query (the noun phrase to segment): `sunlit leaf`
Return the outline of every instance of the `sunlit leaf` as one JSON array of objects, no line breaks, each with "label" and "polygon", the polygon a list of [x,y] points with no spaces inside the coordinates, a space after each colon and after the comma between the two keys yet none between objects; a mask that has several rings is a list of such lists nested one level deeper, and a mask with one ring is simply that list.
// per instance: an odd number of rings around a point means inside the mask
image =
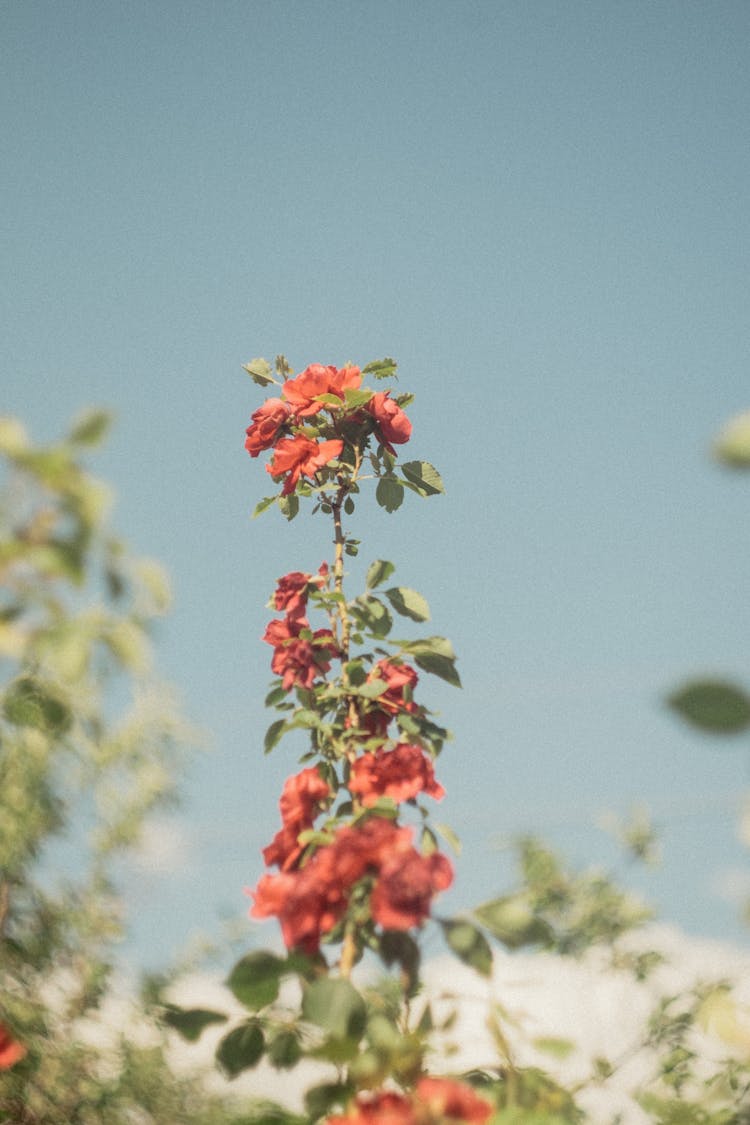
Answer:
[{"label": "sunlit leaf", "polygon": [[435,495],[446,491],[440,473],[431,463],[424,461],[412,461],[400,464],[401,470],[407,481],[413,485],[418,492],[425,496]]},{"label": "sunlit leaf", "polygon": [[257,358],[241,366],[246,371],[257,385],[266,386],[274,382],[270,365],[264,358]]},{"label": "sunlit leaf", "polygon": [[366,588],[371,589],[375,588],[388,578],[394,572],[395,568],[394,564],[386,560],[375,560],[370,566],[367,571],[366,578]]},{"label": "sunlit leaf", "polygon": [[430,614],[429,607],[426,599],[415,590],[405,587],[394,587],[385,591],[385,595],[394,609],[400,614],[418,622],[423,622],[429,620]]},{"label": "sunlit leaf", "polygon": [[302,1014],[305,1019],[323,1029],[330,1038],[359,1040],[363,1033],[366,1021],[366,1007],[362,997],[349,981],[339,978],[321,978],[306,986],[303,993]]},{"label": "sunlit leaf", "polygon": [[390,513],[398,509],[402,505],[404,494],[404,488],[401,482],[394,477],[388,476],[380,478],[376,490],[376,501],[383,508]]}]

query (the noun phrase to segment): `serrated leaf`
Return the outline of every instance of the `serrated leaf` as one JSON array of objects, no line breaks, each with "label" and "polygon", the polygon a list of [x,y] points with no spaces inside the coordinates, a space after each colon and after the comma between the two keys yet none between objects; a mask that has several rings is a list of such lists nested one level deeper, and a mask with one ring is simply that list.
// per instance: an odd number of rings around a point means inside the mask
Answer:
[{"label": "serrated leaf", "polygon": [[102,409],[92,408],[83,412],[75,421],[70,431],[70,441],[75,444],[90,447],[98,446],[107,435],[112,423],[112,417],[110,413]]},{"label": "serrated leaf", "polygon": [[265,1043],[262,1029],[258,1020],[253,1019],[233,1029],[219,1043],[216,1053],[216,1058],[221,1068],[231,1080],[244,1070],[254,1067],[263,1055]]},{"label": "serrated leaf", "polygon": [[368,403],[373,396],[374,392],[368,389],[347,388],[344,392],[346,405],[347,409],[351,411],[359,409]]},{"label": "serrated leaf", "polygon": [[313,401],[336,408],[341,408],[343,405],[343,400],[337,395],[329,393],[325,393],[314,397]]},{"label": "serrated leaf", "polygon": [[372,375],[375,379],[396,378],[397,363],[392,357],[386,357],[380,360],[372,361],[363,368],[363,375]]},{"label": "serrated leaf", "polygon": [[400,467],[405,478],[422,494],[427,496],[446,492],[439,472],[431,463],[424,461],[403,462]]},{"label": "serrated leaf", "polygon": [[288,968],[286,962],[278,957],[266,951],[260,950],[248,954],[235,964],[226,982],[227,986],[236,998],[244,1005],[254,1011],[273,1002],[278,996],[280,978]]},{"label": "serrated leaf", "polygon": [[396,477],[388,476],[380,479],[376,488],[376,501],[383,508],[390,513],[398,509],[402,505],[404,494],[404,486]]},{"label": "serrated leaf", "polygon": [[270,753],[277,744],[282,736],[287,725],[287,719],[279,719],[270,724],[266,732],[264,739],[264,754]]},{"label": "serrated leaf", "polygon": [[352,608],[360,620],[360,624],[367,628],[375,638],[381,639],[387,636],[392,627],[392,618],[386,607],[378,598],[366,594],[357,598]]},{"label": "serrated leaf", "polygon": [[277,498],[276,496],[262,498],[256,505],[252,513],[252,518],[255,518],[261,514],[269,508],[276,502]]},{"label": "serrated leaf", "polygon": [[304,987],[302,1003],[302,1014],[305,1019],[321,1028],[333,1039],[359,1041],[364,1031],[366,1020],[366,1008],[363,998],[349,981],[339,978],[321,978]]},{"label": "serrated leaf", "polygon": [[430,616],[429,606],[425,598],[416,591],[406,587],[393,587],[384,592],[394,610],[400,614],[418,622],[423,622],[429,620]]},{"label": "serrated leaf", "polygon": [[271,366],[264,358],[258,357],[243,365],[243,368],[257,385],[264,386],[274,383]]},{"label": "serrated leaf", "polygon": [[725,681],[713,680],[697,680],[688,683],[669,696],[667,702],[680,716],[694,726],[704,731],[720,734],[736,734],[750,728],[750,697],[741,689]]},{"label": "serrated leaf", "polygon": [[190,1042],[196,1042],[204,1029],[209,1025],[226,1022],[227,1016],[221,1013],[206,1009],[181,1009],[170,1004],[164,1011],[163,1019],[166,1024],[175,1030],[185,1039]]},{"label": "serrated leaf", "polygon": [[366,589],[374,589],[389,577],[395,570],[394,564],[386,560],[375,560],[370,566],[367,571],[366,578]]},{"label": "serrated leaf", "polygon": [[455,666],[456,657],[451,644],[446,638],[432,637],[412,642],[401,642],[401,649],[412,656],[416,664],[425,671],[435,675],[456,687],[461,687],[461,681]]},{"label": "serrated leaf", "polygon": [[490,976],[492,969],[492,953],[489,945],[483,934],[471,923],[462,919],[453,919],[441,922],[444,935],[449,946],[462,962],[471,966],[483,976]]}]

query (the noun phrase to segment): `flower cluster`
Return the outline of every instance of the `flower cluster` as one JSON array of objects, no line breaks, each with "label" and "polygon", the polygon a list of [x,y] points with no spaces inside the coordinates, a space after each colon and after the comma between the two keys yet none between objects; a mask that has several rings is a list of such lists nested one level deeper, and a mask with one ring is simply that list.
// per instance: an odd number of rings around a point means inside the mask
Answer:
[{"label": "flower cluster", "polygon": [[274,673],[280,676],[285,690],[289,691],[296,685],[310,689],[316,679],[326,674],[330,669],[332,660],[340,653],[331,629],[319,629],[312,633],[306,614],[307,600],[310,589],[323,585],[329,572],[324,562],[316,576],[300,572],[293,572],[280,578],[273,599],[276,609],[286,609],[285,618],[270,621],[262,639],[274,648],[271,666]]},{"label": "flower cluster", "polygon": [[451,865],[440,852],[422,856],[412,845],[412,829],[398,826],[391,820],[375,816],[354,825],[339,828],[330,843],[318,847],[306,862],[293,871],[291,862],[279,874],[262,876],[253,895],[255,901],[250,913],[255,917],[278,916],[286,946],[310,953],[317,953],[321,938],[333,930],[346,913],[355,886],[367,878],[371,887],[369,906],[372,921],[386,929],[405,930],[420,924],[429,916],[431,900],[436,893],[447,888],[453,879]]},{"label": "flower cluster", "polygon": [[393,445],[407,442],[411,433],[411,423],[397,402],[390,397],[390,392],[373,392],[361,388],[362,374],[358,367],[351,365],[340,368],[313,363],[295,378],[286,378],[281,387],[280,397],[269,398],[252,416],[251,424],[246,429],[245,448],[252,457],[272,449],[272,458],[265,468],[275,481],[283,482],[282,497],[294,493],[302,479],[314,480],[322,469],[336,466],[346,447],[373,434],[384,449],[393,454]]},{"label": "flower cluster", "polygon": [[413,1092],[408,1094],[386,1091],[370,1094],[360,1094],[349,1111],[345,1115],[328,1117],[327,1125],[441,1125],[445,1122],[464,1122],[470,1125],[483,1125],[494,1112],[492,1104],[480,1096],[469,1086],[451,1079],[428,1077],[419,1079]]}]

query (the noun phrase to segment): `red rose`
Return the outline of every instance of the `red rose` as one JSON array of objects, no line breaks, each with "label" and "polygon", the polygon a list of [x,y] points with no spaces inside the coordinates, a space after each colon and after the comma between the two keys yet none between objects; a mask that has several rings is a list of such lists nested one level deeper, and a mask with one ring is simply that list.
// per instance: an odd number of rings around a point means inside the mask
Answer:
[{"label": "red rose", "polygon": [[450,886],[453,874],[451,865],[445,856],[437,852],[427,856],[421,855],[412,847],[408,854],[389,855],[381,867],[376,885],[372,893],[370,906],[373,919],[386,929],[405,930],[418,925],[429,917],[431,902],[434,894]]},{"label": "red rose", "polygon": [[437,1120],[445,1118],[477,1125],[481,1125],[495,1112],[492,1104],[480,1096],[468,1085],[451,1079],[427,1077],[422,1077],[417,1083],[414,1096],[417,1102],[429,1110],[430,1119]]},{"label": "red rose", "polygon": [[0,1070],[7,1069],[13,1066],[27,1054],[27,1048],[13,1038],[9,1030],[5,1024],[0,1021]]},{"label": "red rose", "polygon": [[276,444],[271,462],[266,466],[266,470],[276,479],[287,474],[282,491],[285,496],[293,492],[301,475],[313,478],[316,472],[341,454],[343,447],[343,441],[336,439],[320,442],[316,442],[301,433],[291,438],[283,438]]},{"label": "red rose", "polygon": [[402,444],[408,441],[411,434],[412,427],[410,421],[402,409],[389,397],[390,392],[376,392],[366,405],[366,410],[375,418],[376,430],[382,444],[392,453],[396,452],[392,449],[392,444]]},{"label": "red rose", "polygon": [[247,428],[246,433],[245,447],[252,457],[257,457],[259,453],[269,448],[274,444],[279,430],[291,415],[290,407],[279,398],[270,398],[252,414],[252,424]]},{"label": "red rose", "polygon": [[292,572],[279,578],[273,598],[274,607],[278,610],[286,610],[288,617],[297,618],[304,616],[310,587],[323,587],[328,573],[328,564],[324,562],[319,569],[317,576],[301,572]]},{"label": "red rose", "polygon": [[338,370],[334,367],[317,364],[311,364],[297,378],[286,381],[282,389],[282,393],[297,417],[307,417],[316,414],[324,408],[324,404],[314,401],[319,396],[325,394],[333,394],[343,399],[345,389],[359,387],[361,380],[360,369],[351,365]]},{"label": "red rose", "polygon": [[268,867],[276,863],[283,872],[295,868],[305,848],[298,841],[299,834],[312,826],[318,811],[318,805],[330,795],[330,789],[314,766],[286,780],[279,803],[283,825],[270,844],[263,851],[264,861]]},{"label": "red rose", "polygon": [[302,631],[309,633],[309,624],[305,617],[293,618],[288,617],[282,620],[277,619],[270,622],[262,640],[275,647],[271,663],[272,671],[282,677],[282,685],[287,692],[296,684],[307,688],[311,687],[315,679],[330,670],[330,659],[339,654],[334,638],[330,630],[322,629],[313,632],[309,639],[301,636]]},{"label": "red rose", "polygon": [[367,677],[367,682],[387,681],[387,689],[375,699],[361,721],[361,725],[373,736],[385,736],[392,717],[401,712],[413,713],[417,711],[417,706],[411,698],[411,694],[418,681],[417,673],[411,666],[401,663],[396,663],[387,659],[382,659],[374,665]]},{"label": "red rose", "polygon": [[418,1125],[414,1106],[409,1096],[391,1091],[382,1091],[376,1093],[358,1095],[354,1104],[346,1115],[329,1117],[326,1121],[326,1125]]},{"label": "red rose", "polygon": [[419,746],[400,743],[392,751],[385,751],[380,749],[373,753],[366,753],[352,764],[348,786],[351,792],[359,796],[365,807],[373,805],[380,796],[387,796],[398,802],[405,801],[423,792],[436,799],[441,799],[446,792],[435,779],[432,761]]}]

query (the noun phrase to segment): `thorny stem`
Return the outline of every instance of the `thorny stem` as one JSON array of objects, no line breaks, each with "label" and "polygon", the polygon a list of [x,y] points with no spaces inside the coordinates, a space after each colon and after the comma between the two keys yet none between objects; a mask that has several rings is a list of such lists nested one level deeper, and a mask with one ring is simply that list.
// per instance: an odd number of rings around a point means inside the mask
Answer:
[{"label": "thorny stem", "polygon": [[[359,446],[355,446],[355,462],[350,474],[344,478],[339,478],[339,486],[336,496],[331,505],[333,514],[335,555],[334,560],[334,589],[339,594],[343,594],[345,536],[342,523],[342,508],[361,467],[362,453]],[[345,927],[339,970],[341,977],[345,979],[349,978],[357,956],[356,925],[350,918]],[[351,624],[345,601],[342,596],[338,606],[338,612],[341,629],[340,644],[342,664],[349,660],[349,651]],[[349,703],[349,718],[353,725],[357,724],[356,702],[352,698]],[[355,756],[352,750],[350,757]]]}]

